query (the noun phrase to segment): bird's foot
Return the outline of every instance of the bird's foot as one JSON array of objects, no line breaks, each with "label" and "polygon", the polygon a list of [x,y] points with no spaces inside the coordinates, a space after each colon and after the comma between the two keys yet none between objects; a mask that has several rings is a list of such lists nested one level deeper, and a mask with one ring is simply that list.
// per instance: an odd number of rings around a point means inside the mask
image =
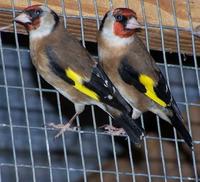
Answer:
[{"label": "bird's foot", "polygon": [[106,131],[106,133],[116,136],[126,135],[124,134],[126,133],[123,128],[118,128],[111,125],[104,125],[99,128],[104,128]]},{"label": "bird's foot", "polygon": [[53,128],[58,129],[60,130],[56,136],[54,137],[57,138],[66,131],[68,130],[69,131],[77,131],[77,127],[73,127],[73,129],[71,126],[73,122],[76,117],[77,116],[81,113],[80,112],[76,112],[70,120],[65,124],[57,124],[57,125],[53,123],[48,124],[48,126],[52,127]]},{"label": "bird's foot", "polygon": [[53,128],[58,129],[60,130],[56,136],[55,134],[55,138],[57,138],[66,131],[76,131],[77,129],[77,127],[71,127],[71,123],[61,124],[57,124],[52,123],[48,124],[48,126]]}]

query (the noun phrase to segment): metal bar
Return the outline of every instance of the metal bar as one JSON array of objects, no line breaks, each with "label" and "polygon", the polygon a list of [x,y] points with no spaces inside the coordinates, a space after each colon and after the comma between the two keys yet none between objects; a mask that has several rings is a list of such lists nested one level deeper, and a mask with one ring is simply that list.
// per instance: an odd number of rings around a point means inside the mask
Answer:
[{"label": "metal bar", "polygon": [[[45,119],[46,121],[44,106],[43,101],[43,97],[41,83],[40,77],[38,73],[37,74],[37,78],[39,90],[39,94],[41,106],[43,124],[45,128],[44,127],[45,139],[46,143],[47,155],[49,167],[50,177],[50,181],[53,182],[53,174],[51,160],[50,149],[49,145],[48,136],[46,125]],[[44,1],[45,5],[47,5],[47,0]]]},{"label": "metal bar", "polygon": [[2,167],[0,165],[0,182],[2,182]]},{"label": "metal bar", "polygon": [[[146,44],[148,52],[150,51],[149,40],[148,28],[147,23],[145,10],[144,1],[145,0],[141,0],[142,13],[144,21],[145,25],[144,23],[145,28],[145,32]],[[148,154],[147,146],[146,135],[144,138],[144,142],[145,156],[147,168],[148,180],[151,181],[151,174],[149,161]],[[144,120],[142,115],[141,118],[142,127],[145,128],[144,125]]]},{"label": "metal bar", "polygon": [[[188,69],[191,70],[195,70],[198,69],[196,70],[200,71],[200,68],[197,68],[191,66],[187,66],[183,65],[182,68],[188,70]],[[168,64],[167,67],[170,68],[179,68],[180,70],[180,65]],[[16,49],[14,48],[8,47],[4,47],[1,49],[6,50],[16,51]],[[29,50],[25,49],[20,49],[19,47],[19,51],[27,52],[31,52]],[[160,66],[165,66],[165,64],[161,63],[155,63]],[[93,58],[98,59],[98,56],[92,56]],[[53,90],[52,88],[51,90]]]},{"label": "metal bar", "polygon": [[43,124],[45,128],[44,131],[45,135],[45,139],[46,143],[47,154],[49,169],[50,181],[53,182],[53,175],[52,166],[51,159],[50,150],[48,138],[48,135],[46,127],[46,120],[44,107],[43,98],[43,94],[41,88],[42,87],[41,84],[41,80],[39,75],[37,72],[37,78],[39,90],[39,94],[41,107],[42,115]]},{"label": "metal bar", "polygon": [[[192,32],[189,28],[181,27],[177,27],[179,31],[184,31],[192,34]],[[162,25],[163,27],[163,31],[164,29],[169,30],[175,30],[175,27],[172,26]],[[159,25],[150,23],[147,23],[148,27],[151,28],[159,28]],[[96,17],[86,16],[81,17],[86,20],[96,20]],[[12,12],[12,10],[4,8],[0,8],[0,11],[5,12],[3,11],[8,12]],[[71,18],[78,19],[80,18],[75,15],[69,15],[66,17]],[[19,10],[15,9],[15,12],[20,13],[23,11],[21,10]],[[110,10],[112,6],[112,3],[110,3]],[[145,26],[141,24],[142,29]],[[59,16],[63,16],[62,14],[58,14]],[[99,19],[102,20],[102,18]],[[194,31],[193,34],[194,36]],[[144,0],[140,0],[142,1]]]},{"label": "metal bar", "polygon": [[[83,172],[84,182],[87,182],[87,177],[85,163],[84,155],[83,151],[82,138],[81,134],[82,133],[78,132],[79,141],[80,147],[81,160],[82,162]],[[81,26],[81,39],[83,47],[85,47],[85,43],[84,28],[83,18],[82,11],[82,7],[81,2],[82,1],[78,0],[79,17],[80,18]],[[80,131],[80,124],[79,117],[76,118],[78,130],[79,131]]]},{"label": "metal bar", "polygon": [[129,7],[129,3],[128,0],[125,0],[125,7],[128,8]]},{"label": "metal bar", "polygon": [[78,3],[79,15],[81,26],[81,39],[83,47],[87,47],[85,45],[85,41],[84,28],[83,17],[82,13],[82,9],[81,0],[78,0]]},{"label": "metal bar", "polygon": [[[162,19],[160,9],[160,1],[158,0],[156,0],[157,6],[157,12],[159,21],[160,29],[161,37],[162,49],[164,61],[165,66],[165,70],[167,83],[170,89],[169,74],[167,64],[166,54],[164,40],[164,36],[162,24]],[[182,179],[182,174],[181,165],[179,152],[180,152],[178,147],[178,143],[177,140],[176,140],[175,141],[176,152],[177,156],[178,168],[180,176],[180,179]],[[173,128],[175,139],[178,139],[177,138],[177,134],[175,129]]]},{"label": "metal bar", "polygon": [[[0,85],[1,88],[9,87],[7,88],[12,89],[18,89],[22,90],[24,88],[21,86],[9,86],[11,85],[8,86],[4,85]],[[41,88],[42,93],[43,92],[55,93],[58,92],[54,89],[51,89]],[[38,91],[39,93],[40,89],[38,88],[24,87],[25,90],[36,91]]]},{"label": "metal bar", "polygon": [[[146,43],[147,48],[148,52],[150,52],[149,37],[148,30],[148,26],[146,16],[144,2],[144,0],[141,0],[141,4],[142,10],[143,20],[145,27]],[[161,152],[161,156],[163,168],[163,170],[165,178],[165,180],[164,178],[165,182],[167,181],[166,169],[165,165],[166,166],[164,158],[164,156],[162,142],[161,136],[160,125],[159,120],[157,115],[157,123],[158,129],[159,139]]]},{"label": "metal bar", "polygon": [[83,150],[82,138],[81,134],[82,134],[80,131],[80,122],[79,117],[76,117],[77,126],[78,130],[78,135],[80,147],[80,153],[81,157],[82,167],[83,171],[82,169],[84,180],[84,182],[87,182],[87,173],[86,175],[87,171],[86,173],[85,160]]},{"label": "metal bar", "polygon": [[102,165],[101,159],[99,146],[98,135],[97,130],[96,119],[94,110],[94,106],[91,106],[92,116],[93,123],[94,129],[95,140],[96,146],[97,154],[99,169],[100,177],[100,181],[102,182],[105,180],[103,180]]},{"label": "metal bar", "polygon": [[[191,181],[195,181],[196,182],[196,179],[189,176],[185,176],[187,177],[183,177],[183,180]],[[0,166],[2,167],[6,166],[8,167],[12,167],[15,166],[11,163],[2,163]],[[151,177],[153,178],[157,178],[164,179],[164,176],[160,175],[152,174]],[[71,171],[82,172],[83,170],[84,169],[74,168],[70,168],[69,170]],[[36,164],[35,168],[38,169],[49,169],[49,166],[37,166]],[[105,174],[116,174],[116,172],[114,171],[113,171],[106,170],[102,172]],[[167,179],[171,179],[176,180],[180,179],[180,177],[176,176],[167,176]],[[31,168],[31,165],[17,165],[18,168]],[[90,173],[99,173],[99,170],[97,170],[87,169],[87,172]],[[130,176],[133,174],[129,172],[119,172],[120,175],[126,175]],[[136,176],[139,176],[148,177],[148,175],[143,173],[137,173]],[[59,167],[52,167],[52,169],[62,170],[66,170],[65,168]],[[197,179],[200,180],[200,178]]]},{"label": "metal bar", "polygon": [[[30,129],[46,130],[44,129],[46,129],[50,131],[51,130],[57,130],[53,128],[36,127],[34,127],[30,126]],[[90,131],[87,131],[82,130],[78,131],[74,131],[72,132],[77,132],[77,133],[79,132],[83,134],[93,134],[94,136],[94,132]],[[171,142],[175,142],[175,139],[171,138],[168,138],[162,137],[162,140],[165,141]],[[158,137],[150,136],[146,135],[145,137],[147,138],[145,139],[158,140],[160,139]],[[15,128],[27,128],[27,126],[17,125],[12,125],[14,129]],[[8,124],[2,123],[1,122],[0,127],[6,127],[10,128],[10,125]],[[110,137],[110,134],[104,132],[100,132],[99,130],[98,135],[109,135]],[[193,140],[193,143],[196,144],[200,144],[200,141],[198,140]],[[182,139],[177,139],[177,140],[180,144],[181,142],[184,143],[184,140]],[[123,138],[127,136],[121,136]]]},{"label": "metal bar", "polygon": [[[149,164],[150,161],[148,155],[147,140],[146,141],[147,137],[145,136],[143,137],[144,143],[144,149],[145,153],[146,165],[147,169],[148,181],[151,182],[152,180],[151,176],[150,163]],[[143,128],[145,129],[143,115],[141,115],[141,123]]]},{"label": "metal bar", "polygon": [[[114,136],[112,135],[111,134],[111,139],[113,151],[114,162],[115,166],[116,176],[116,181],[119,182],[120,181],[119,178],[119,171],[117,158],[115,144]],[[109,119],[109,125],[112,125],[112,118],[109,116],[108,115]]]},{"label": "metal bar", "polygon": [[[0,85],[0,88],[3,88],[8,87],[10,89],[17,89],[21,90],[24,89],[20,86],[12,86]],[[52,89],[48,89],[45,88],[41,89],[43,92],[52,93],[56,93],[56,90]],[[35,91],[39,91],[39,88],[25,87],[23,88],[26,90]],[[188,102],[187,105],[191,106],[195,106],[199,107],[200,105],[200,104],[191,102]],[[185,106],[187,104],[184,102],[176,102],[177,104]]]},{"label": "metal bar", "polygon": [[[190,34],[194,36],[194,30],[190,28],[181,27],[177,27],[178,29],[178,30],[182,31],[186,31],[192,33]],[[149,23],[148,25],[147,23],[148,27],[153,28],[159,28],[160,26],[156,24]],[[163,29],[170,29],[174,30],[177,29],[173,26],[162,25],[163,27]],[[0,7],[0,11],[5,12],[3,11],[8,12],[12,12],[12,10],[8,8],[4,8]],[[83,16],[83,19],[96,19],[96,17],[88,16]],[[111,10],[113,8],[113,4],[112,0],[109,0],[109,6]],[[78,20],[78,17],[74,15],[70,15],[67,17],[72,18],[77,18]],[[14,11],[18,13],[22,12],[22,10],[15,9],[17,10]],[[129,5],[127,4],[128,0],[125,0],[126,5]],[[144,1],[145,0],[141,0],[142,4]],[[95,1],[96,3],[96,0],[92,0]],[[142,9],[144,7],[143,5]],[[31,0],[27,0],[29,1]]]},{"label": "metal bar", "polygon": [[[62,139],[63,147],[64,157],[66,169],[67,179],[67,180],[65,181],[70,182],[70,179],[69,166],[68,160],[67,149],[66,143],[64,135],[62,135]],[[60,95],[58,91],[56,92],[57,100],[58,105],[57,103],[58,108],[60,123],[63,124],[62,119],[62,113],[61,108]]]},{"label": "metal bar", "polygon": [[1,33],[0,35],[0,48],[2,64],[3,74],[5,86],[6,96],[6,100],[8,115],[9,123],[10,127],[9,125],[11,136],[11,141],[12,149],[13,161],[14,165],[15,173],[16,182],[19,182],[19,177],[17,163],[16,151],[14,138],[13,125],[13,121],[11,115],[11,108],[9,98],[8,88],[7,85],[8,85],[7,80],[5,64],[5,62],[3,54],[2,46],[2,42]]},{"label": "metal bar", "polygon": [[48,0],[44,0],[44,5],[47,6],[48,6]]},{"label": "metal bar", "polygon": [[145,30],[146,45],[148,52],[150,52],[149,38],[148,29],[148,25],[146,16],[145,9],[144,0],[139,1],[141,2],[142,13],[143,19]]},{"label": "metal bar", "polygon": [[199,76],[198,67],[196,53],[195,41],[194,36],[193,21],[192,23],[191,11],[190,4],[189,0],[186,0],[187,15],[189,23],[189,24],[191,31],[192,44],[193,56],[195,66],[195,70],[197,81],[198,88],[199,94],[200,97],[200,80]]},{"label": "metal bar", "polygon": [[129,156],[131,168],[132,174],[132,181],[135,182],[136,182],[135,175],[135,171],[134,167],[133,158],[131,144],[130,138],[128,136],[128,142]]},{"label": "metal bar", "polygon": [[[192,137],[192,135],[191,123],[190,116],[188,102],[187,96],[185,83],[185,79],[182,67],[180,67],[182,80],[184,96],[185,98],[186,105],[187,121],[189,129],[189,131]],[[193,34],[192,21],[190,7],[190,2],[187,0],[186,1],[187,13],[188,15],[190,26],[192,30],[192,32]],[[196,163],[194,150],[192,150],[193,169],[194,169],[195,178],[198,180],[197,167]],[[194,41],[194,37],[192,33],[192,45],[194,56],[196,55]],[[197,79],[197,84],[199,89],[200,87],[199,83],[199,76],[197,71],[196,73]],[[178,25],[176,15],[176,11],[174,11],[174,18],[176,22],[176,25]],[[179,35],[178,28],[176,31],[177,35],[176,37],[178,42],[179,42]],[[179,64],[182,66],[182,62],[181,55],[180,55],[179,56]],[[196,57],[194,58],[195,66],[196,68],[197,66]],[[180,45],[178,43],[178,53],[180,54]],[[200,89],[199,90],[199,96],[200,94]],[[173,1],[174,3],[174,0]]]},{"label": "metal bar", "polygon": [[27,5],[30,6],[31,6],[31,0],[27,0]]},{"label": "metal bar", "polygon": [[111,11],[113,8],[113,1],[111,0],[109,0],[109,7]]},{"label": "metal bar", "polygon": [[64,0],[61,0],[61,4],[63,17],[64,21],[64,27],[67,28],[67,17],[65,9],[67,8],[65,8],[65,4]]},{"label": "metal bar", "polygon": [[167,176],[166,165],[164,156],[163,147],[162,139],[160,125],[160,121],[158,116],[156,116],[157,123],[158,133],[160,146],[160,150],[162,163],[164,176],[165,177],[164,181],[167,182]]},{"label": "metal bar", "polygon": [[97,30],[99,30],[100,24],[99,16],[98,9],[97,1],[95,0],[93,0],[94,7],[95,11],[96,21],[97,26]]},{"label": "metal bar", "polygon": [[[68,159],[67,150],[66,141],[64,135],[62,134],[63,149],[65,162],[66,170],[67,177],[66,181],[69,182],[70,182],[69,164]],[[60,95],[58,91],[56,91],[57,98],[58,108],[59,116],[61,125],[62,123],[63,125],[62,117],[61,104],[60,99]],[[61,4],[63,17],[64,20],[63,24],[64,22],[64,27],[67,28],[67,17],[65,9],[67,8],[65,8],[65,4],[64,0],[61,0]]]},{"label": "metal bar", "polygon": [[[32,167],[32,171],[33,179],[34,182],[36,181],[36,177],[34,165],[33,151],[32,146],[31,135],[30,131],[29,122],[28,112],[27,108],[26,95],[24,87],[23,73],[22,69],[21,58],[19,50],[19,45],[18,38],[17,34],[16,23],[14,23],[14,31],[16,44],[17,54],[19,68],[21,81],[22,88],[23,100],[24,106],[25,116],[27,127],[28,139],[30,155]],[[15,15],[15,6],[14,1],[11,0],[11,4],[13,12],[12,14],[14,19]]]}]

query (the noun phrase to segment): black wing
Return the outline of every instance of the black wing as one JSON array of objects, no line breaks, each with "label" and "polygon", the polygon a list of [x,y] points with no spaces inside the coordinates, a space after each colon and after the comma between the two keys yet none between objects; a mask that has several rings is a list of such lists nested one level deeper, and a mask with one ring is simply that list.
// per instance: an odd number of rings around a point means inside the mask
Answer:
[{"label": "black wing", "polygon": [[158,78],[157,84],[153,85],[149,92],[152,94],[147,95],[147,92],[149,88],[150,88],[148,84],[152,84],[150,79],[150,83],[146,82],[142,82],[140,78],[141,74],[142,73],[139,74],[132,66],[128,64],[127,60],[123,60],[120,65],[118,70],[122,80],[128,84],[132,85],[138,90],[146,95],[151,99],[162,106],[171,111],[171,114],[167,116],[169,117],[172,125],[177,129],[179,133],[184,139],[190,148],[191,146],[192,148],[192,139],[189,133],[185,127],[183,123],[183,118],[173,97],[172,96],[165,79],[163,75],[160,71],[156,71],[155,73],[157,74]]},{"label": "black wing", "polygon": [[97,64],[96,67],[94,67],[92,72],[91,79],[89,82],[84,82],[84,85],[93,90],[100,96],[101,100],[101,102],[105,103],[118,109],[129,114],[131,114],[132,110],[131,108],[124,99],[119,92],[112,83],[99,64]]},{"label": "black wing", "polygon": [[[83,79],[82,84],[88,89],[92,91],[98,95],[99,101],[100,101],[128,114],[131,114],[132,110],[130,106],[124,99],[119,92],[112,83],[103,70],[99,64],[95,64],[95,66],[90,68],[92,69],[91,73],[91,77],[88,81]],[[66,69],[68,68],[62,68],[59,64],[59,62],[57,56],[52,49],[48,48],[46,51],[49,61],[49,66],[52,71],[58,76],[64,80],[69,84],[73,85],[74,87],[75,83],[74,80],[67,76],[66,73]],[[70,66],[69,64],[68,69]]]},{"label": "black wing", "polygon": [[[120,64],[118,71],[123,81],[127,83],[128,84],[132,85],[138,90],[142,93],[143,93],[151,99],[157,103],[161,105],[166,107],[171,104],[172,98],[170,91],[167,85],[164,77],[160,71],[156,71],[157,74],[159,79],[158,79],[157,83],[151,78],[145,74],[139,73],[128,63],[127,59],[123,59]],[[145,83],[142,79],[141,79],[143,75],[147,80]],[[153,88],[151,89],[148,88]],[[148,95],[147,93],[148,91]]]}]

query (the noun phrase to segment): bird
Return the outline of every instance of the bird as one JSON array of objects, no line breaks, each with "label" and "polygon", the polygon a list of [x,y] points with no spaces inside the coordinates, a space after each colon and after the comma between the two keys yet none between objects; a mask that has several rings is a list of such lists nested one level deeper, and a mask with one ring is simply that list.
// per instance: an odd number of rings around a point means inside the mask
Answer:
[{"label": "bird", "polygon": [[97,34],[98,50],[99,61],[108,76],[115,86],[133,109],[132,116],[133,119],[137,119],[143,113],[149,111],[154,113],[164,120],[170,123],[178,132],[190,148],[193,146],[191,136],[183,123],[184,121],[180,111],[171,93],[164,76],[158,66],[157,66],[155,61],[147,50],[141,39],[137,35],[137,31],[142,27],[137,20],[136,12],[128,8],[117,8],[107,12],[104,16]]},{"label": "bird", "polygon": [[49,126],[60,129],[59,133],[55,136],[57,137],[70,128],[74,120],[79,114],[83,112],[86,105],[96,105],[102,109],[110,115],[118,125],[124,129],[132,142],[139,145],[144,134],[142,127],[135,122],[130,115],[132,111],[131,107],[121,95],[112,83],[97,60],[93,59],[86,49],[82,46],[78,40],[67,31],[64,27],[63,19],[58,16],[55,11],[44,5],[32,5],[24,9],[21,14],[14,18],[14,21],[24,26],[29,34],[29,39],[30,55],[34,66],[42,78],[51,85],[61,94],[68,99],[74,104],[76,112],[66,125],[57,125],[52,122]]}]

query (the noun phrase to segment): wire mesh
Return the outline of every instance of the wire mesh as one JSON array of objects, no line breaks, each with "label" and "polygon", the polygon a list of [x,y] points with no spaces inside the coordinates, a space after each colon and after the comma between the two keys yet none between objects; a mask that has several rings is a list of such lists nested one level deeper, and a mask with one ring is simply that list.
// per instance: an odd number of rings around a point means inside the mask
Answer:
[{"label": "wire mesh", "polygon": [[[112,121],[104,112],[93,106],[87,108],[81,116],[76,118],[78,130],[73,132],[70,131],[55,141],[54,137],[57,131],[47,127],[47,123],[54,121],[64,123],[68,118],[65,113],[74,114],[73,105],[64,98],[38,75],[31,64],[28,47],[20,45],[20,36],[14,23],[14,35],[9,35],[15,40],[14,45],[6,43],[3,33],[0,33],[0,119],[0,134],[1,138],[0,147],[0,181],[4,182],[15,181],[52,181],[102,181],[166,181],[200,181],[199,173],[200,159],[200,135],[194,136],[192,132],[195,127],[199,127],[200,123],[193,123],[191,119],[192,115],[191,108],[199,109],[200,105],[197,101],[199,101],[200,89],[198,58],[196,52],[195,41],[189,0],[185,0],[189,25],[191,30],[192,48],[193,53],[192,58],[195,66],[186,66],[183,62],[183,56],[181,53],[181,49],[178,24],[176,15],[175,0],[170,0],[174,19],[174,27],[169,27],[163,26],[160,8],[160,1],[156,0],[157,9],[156,10],[159,22],[159,26],[147,24],[146,10],[144,4],[144,0],[140,0],[143,19],[143,23],[145,31],[147,48],[150,52],[151,47],[149,39],[149,27],[155,27],[160,29],[161,43],[161,52],[160,57],[161,63],[158,64],[165,76],[175,98],[182,112],[186,112],[185,113],[190,134],[193,135],[194,143],[194,151],[190,152],[185,148],[178,145],[184,141],[178,138],[174,128],[174,138],[164,134],[163,124],[158,117],[154,118],[158,133],[150,132],[144,137],[143,145],[139,149],[131,145],[130,140],[124,140],[124,137],[117,137],[111,136],[99,129],[100,123],[104,120],[111,125]],[[164,29],[172,29],[176,31],[176,36],[178,64],[168,64],[168,55],[165,45],[165,40]],[[91,17],[83,16],[82,7],[83,1],[78,0],[77,5],[79,12],[81,39],[83,46],[87,47],[85,40],[84,20]],[[66,12],[65,1],[61,0],[60,4],[62,11],[60,15],[64,17],[64,24],[67,29],[68,21],[68,12]],[[98,11],[98,4],[96,0],[93,0],[97,29],[100,23],[100,17]],[[0,11],[11,11],[14,18],[18,10],[15,8],[15,1],[11,0],[11,9],[0,8]],[[141,120],[142,126],[147,130],[149,126],[147,122],[153,121],[142,115]],[[128,7],[133,1],[124,0],[124,7]],[[113,1],[109,0],[109,8],[113,9]],[[31,5],[33,1],[29,0],[26,5]],[[23,36],[22,39],[27,39],[27,36]],[[48,1],[43,2],[48,6]]]}]

